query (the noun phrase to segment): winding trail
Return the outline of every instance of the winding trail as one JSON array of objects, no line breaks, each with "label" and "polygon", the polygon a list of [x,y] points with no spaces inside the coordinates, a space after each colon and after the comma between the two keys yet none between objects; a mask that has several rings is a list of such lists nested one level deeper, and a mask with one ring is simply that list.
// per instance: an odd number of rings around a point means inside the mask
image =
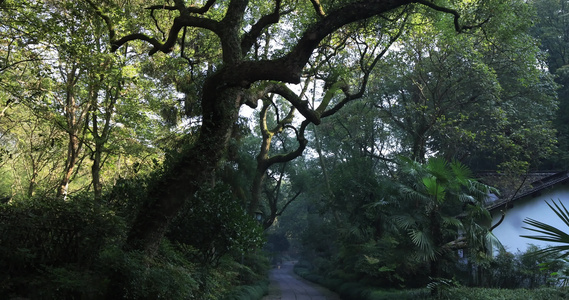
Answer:
[{"label": "winding trail", "polygon": [[294,274],[293,270],[294,262],[284,262],[280,269],[276,268],[271,271],[269,276],[270,280],[269,291],[269,295],[264,297],[262,300],[341,300],[340,297],[326,289],[313,283],[307,281]]}]

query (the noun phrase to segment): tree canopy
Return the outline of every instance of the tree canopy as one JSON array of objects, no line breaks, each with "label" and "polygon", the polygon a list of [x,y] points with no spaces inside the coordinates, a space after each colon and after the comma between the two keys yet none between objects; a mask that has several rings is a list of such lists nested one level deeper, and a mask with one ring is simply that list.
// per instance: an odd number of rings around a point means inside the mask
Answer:
[{"label": "tree canopy", "polygon": [[[229,256],[241,257],[260,244],[262,234],[257,225],[270,232],[275,249],[293,248],[306,241],[306,254],[348,261],[374,279],[387,274],[386,282],[401,283],[428,264],[433,277],[445,273],[444,262],[453,261],[450,252],[459,248],[481,253],[490,236],[483,202],[487,187],[478,184],[466,169],[522,173],[565,156],[551,154],[566,147],[564,112],[565,71],[563,43],[564,1],[480,0],[473,1],[387,0],[273,0],[124,1],[120,0],[0,0],[0,199],[12,205],[48,206],[46,219],[60,218],[59,210],[76,215],[75,203],[89,207],[94,221],[110,220],[118,233],[107,240],[117,241],[117,249],[103,246],[92,264],[114,262],[106,271],[114,280],[107,291],[119,293],[141,278],[125,271],[129,262],[155,258],[156,273],[168,268],[162,259],[184,253],[181,264],[189,269],[199,265],[205,275],[191,283],[205,294],[213,270]],[[414,259],[397,258],[392,250],[400,246]],[[299,229],[300,224],[314,232],[292,232],[285,225]],[[287,210],[297,211],[299,220],[285,214]],[[453,238],[461,231],[471,234],[462,239]],[[252,219],[256,213],[262,214],[259,225]],[[321,232],[325,242],[311,234]],[[148,295],[165,295],[150,289]]]}]

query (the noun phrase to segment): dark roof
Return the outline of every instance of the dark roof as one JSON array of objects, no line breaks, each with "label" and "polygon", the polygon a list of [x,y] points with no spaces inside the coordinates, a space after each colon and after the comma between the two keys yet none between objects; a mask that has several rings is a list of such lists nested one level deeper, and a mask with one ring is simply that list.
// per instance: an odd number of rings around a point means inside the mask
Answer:
[{"label": "dark roof", "polygon": [[[569,182],[569,171],[561,171],[563,172],[547,173],[534,173],[524,178],[523,181],[518,183],[518,187],[515,191],[507,190],[506,193],[501,194],[501,197],[487,206],[487,210],[493,210],[530,195],[538,193],[557,184]],[[532,181],[528,180],[528,178],[539,179]],[[492,185],[491,183],[485,182],[487,184]],[[496,187],[501,191],[500,187]],[[480,180],[483,182],[487,180]]]}]

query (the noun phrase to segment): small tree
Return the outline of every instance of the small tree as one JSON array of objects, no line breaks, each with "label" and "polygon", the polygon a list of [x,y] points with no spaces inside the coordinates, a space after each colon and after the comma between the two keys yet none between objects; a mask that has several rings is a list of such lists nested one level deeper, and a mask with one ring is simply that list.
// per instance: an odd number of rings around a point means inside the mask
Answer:
[{"label": "small tree", "polygon": [[440,277],[441,269],[441,259],[448,256],[452,251],[467,248],[477,249],[486,245],[491,245],[489,239],[491,235],[486,227],[482,225],[484,219],[490,219],[489,213],[484,207],[484,201],[490,188],[474,179],[470,170],[464,165],[457,161],[448,162],[441,158],[431,158],[424,165],[403,157],[402,180],[407,183],[402,185],[400,190],[402,213],[394,218],[399,227],[407,232],[413,243],[417,248],[416,254],[418,259],[430,263],[432,278]]}]

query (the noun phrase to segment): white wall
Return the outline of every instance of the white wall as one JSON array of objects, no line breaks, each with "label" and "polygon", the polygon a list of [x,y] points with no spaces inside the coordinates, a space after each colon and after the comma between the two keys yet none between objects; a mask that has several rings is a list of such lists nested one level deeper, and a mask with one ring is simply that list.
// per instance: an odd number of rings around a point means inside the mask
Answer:
[{"label": "white wall", "polygon": [[[540,195],[536,197],[528,196],[513,202],[513,207],[507,210],[504,221],[498,227],[493,230],[494,235],[500,240],[508,252],[516,253],[519,250],[523,252],[527,249],[528,244],[538,245],[542,248],[550,243],[520,237],[520,235],[541,235],[538,233],[521,228],[524,226],[529,227],[522,221],[526,218],[531,218],[558,228],[569,233],[569,229],[549,207],[545,202],[553,200],[557,201],[560,200],[569,210],[569,185],[560,185],[550,189],[542,190]],[[500,208],[492,211],[493,220],[492,225],[496,224],[499,220],[501,216]]]}]

